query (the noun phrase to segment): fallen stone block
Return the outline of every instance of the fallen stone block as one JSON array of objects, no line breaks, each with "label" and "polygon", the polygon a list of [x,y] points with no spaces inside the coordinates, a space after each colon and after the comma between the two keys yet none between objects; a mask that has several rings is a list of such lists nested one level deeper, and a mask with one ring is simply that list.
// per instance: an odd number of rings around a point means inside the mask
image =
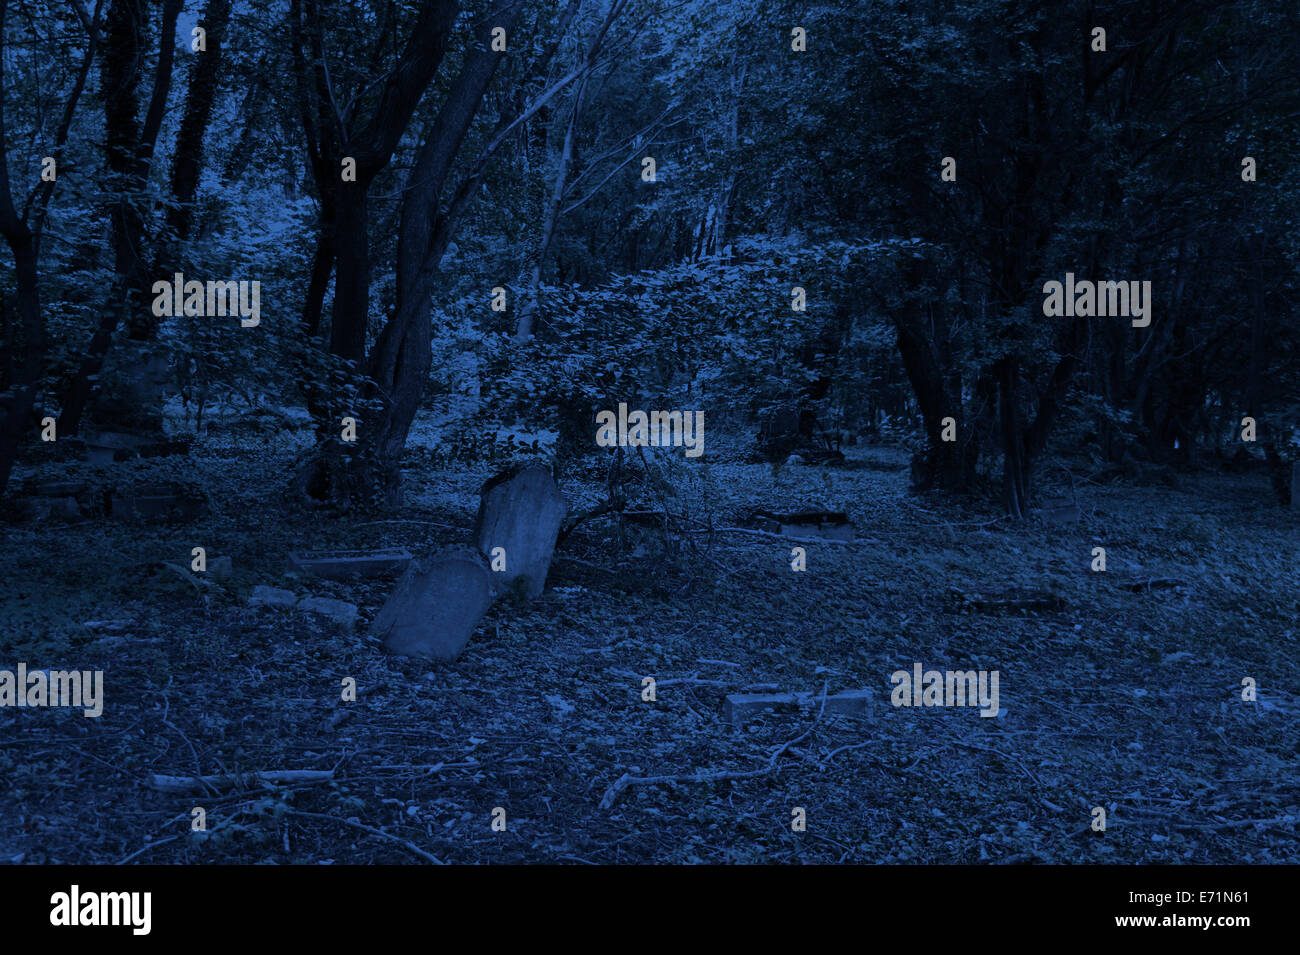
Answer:
[{"label": "fallen stone block", "polygon": [[464,649],[494,597],[491,575],[476,555],[451,554],[426,561],[413,561],[372,624],[371,634],[382,641],[387,652],[443,662],[454,661]]},{"label": "fallen stone block", "polygon": [[295,607],[298,602],[298,596],[291,591],[263,585],[257,585],[253,590],[248,600],[249,606],[261,606],[287,609]]},{"label": "fallen stone block", "polygon": [[358,614],[357,606],[348,602],[331,598],[309,596],[301,598],[296,605],[298,610],[326,616],[334,626],[344,633],[350,633],[354,630]]},{"label": "fallen stone block", "polygon": [[480,551],[490,562],[494,582],[498,591],[517,584],[530,599],[541,595],[561,525],[567,510],[565,499],[555,482],[549,466],[532,464],[497,476],[484,485],[475,527],[475,541]]},{"label": "fallen stone block", "polygon": [[401,548],[362,550],[299,551],[290,553],[289,560],[294,568],[326,579],[343,580],[401,574],[406,570],[413,558],[410,552]]},{"label": "fallen stone block", "polygon": [[[821,694],[812,692],[793,692],[795,693],[729,694],[725,699],[725,719],[735,727],[739,727],[752,718],[768,709],[779,711],[797,711],[811,707],[815,713],[821,708],[822,702]],[[867,690],[853,690],[825,696],[825,712],[859,717],[870,717],[872,710],[872,693]]]}]

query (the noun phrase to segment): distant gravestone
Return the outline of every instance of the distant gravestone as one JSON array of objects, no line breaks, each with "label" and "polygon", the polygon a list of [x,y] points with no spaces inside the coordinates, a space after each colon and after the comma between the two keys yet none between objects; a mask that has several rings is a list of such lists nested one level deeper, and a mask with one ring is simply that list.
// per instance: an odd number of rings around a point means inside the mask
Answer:
[{"label": "distant gravestone", "polygon": [[314,574],[323,578],[335,580],[345,580],[359,577],[366,578],[400,573],[406,570],[414,557],[409,551],[399,548],[360,550],[303,551],[289,553],[289,561],[296,569]]},{"label": "distant gravestone", "polygon": [[517,583],[528,597],[535,598],[541,595],[557,539],[567,508],[563,495],[556,484],[549,468],[541,464],[531,465],[499,475],[483,485],[475,529],[475,542],[484,556],[491,560],[504,561],[504,570],[494,568],[491,575],[499,591]]},{"label": "distant gravestone", "polygon": [[443,662],[454,661],[465,648],[479,621],[490,605],[494,596],[490,573],[475,554],[450,554],[425,561],[413,561],[372,624],[372,635],[382,640],[386,650],[392,653]]}]

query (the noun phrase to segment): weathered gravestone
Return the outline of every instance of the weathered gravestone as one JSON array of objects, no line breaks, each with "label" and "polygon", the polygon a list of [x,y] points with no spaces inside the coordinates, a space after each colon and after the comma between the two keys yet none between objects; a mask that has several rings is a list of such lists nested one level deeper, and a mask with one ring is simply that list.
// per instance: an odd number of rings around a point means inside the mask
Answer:
[{"label": "weathered gravestone", "polygon": [[494,477],[483,486],[475,530],[475,543],[493,567],[492,576],[499,591],[517,584],[529,598],[541,596],[559,531],[567,510],[565,500],[554,480],[550,469],[543,464],[532,464]]},{"label": "weathered gravestone", "polygon": [[382,640],[386,650],[392,653],[444,662],[454,661],[463,650],[494,597],[490,573],[475,553],[454,553],[412,563],[372,624],[371,634]]}]

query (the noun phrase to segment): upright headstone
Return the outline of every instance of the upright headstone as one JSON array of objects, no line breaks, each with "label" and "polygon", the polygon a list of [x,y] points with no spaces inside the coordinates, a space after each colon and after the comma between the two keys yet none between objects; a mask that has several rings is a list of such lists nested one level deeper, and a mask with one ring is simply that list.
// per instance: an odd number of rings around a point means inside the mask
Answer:
[{"label": "upright headstone", "polygon": [[382,640],[385,648],[392,653],[444,662],[454,661],[463,650],[493,599],[493,591],[489,572],[475,554],[451,554],[422,561],[413,561],[372,624],[372,635]]},{"label": "upright headstone", "polygon": [[475,543],[492,566],[492,577],[500,591],[518,583],[527,596],[535,598],[541,595],[558,535],[567,509],[564,497],[555,482],[550,469],[543,464],[531,464],[496,476],[484,485],[475,528]]}]

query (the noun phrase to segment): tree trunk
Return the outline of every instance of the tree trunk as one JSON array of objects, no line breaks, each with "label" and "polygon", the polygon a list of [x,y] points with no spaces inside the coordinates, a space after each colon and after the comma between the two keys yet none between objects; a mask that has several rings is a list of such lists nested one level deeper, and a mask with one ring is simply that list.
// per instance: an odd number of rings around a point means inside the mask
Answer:
[{"label": "tree trunk", "polygon": [[[33,435],[31,415],[45,362],[46,335],[40,303],[37,261],[37,242],[29,229],[12,215],[13,210],[11,205],[0,214],[0,225],[14,257],[17,305],[22,333],[21,358],[18,378],[9,389],[8,401],[3,404],[4,417],[0,421],[0,492],[5,488],[24,438]],[[8,206],[8,184],[7,180],[0,184],[5,190],[4,202]],[[16,342],[6,343],[6,349],[18,347]]]},{"label": "tree trunk", "polygon": [[178,136],[171,177],[171,188],[176,203],[168,212],[168,225],[180,242],[188,240],[193,217],[193,206],[203,165],[203,141],[209,125],[212,109],[219,86],[220,68],[222,64],[222,45],[231,10],[231,0],[210,0],[201,21],[206,32],[206,50],[198,55],[190,83]]}]

